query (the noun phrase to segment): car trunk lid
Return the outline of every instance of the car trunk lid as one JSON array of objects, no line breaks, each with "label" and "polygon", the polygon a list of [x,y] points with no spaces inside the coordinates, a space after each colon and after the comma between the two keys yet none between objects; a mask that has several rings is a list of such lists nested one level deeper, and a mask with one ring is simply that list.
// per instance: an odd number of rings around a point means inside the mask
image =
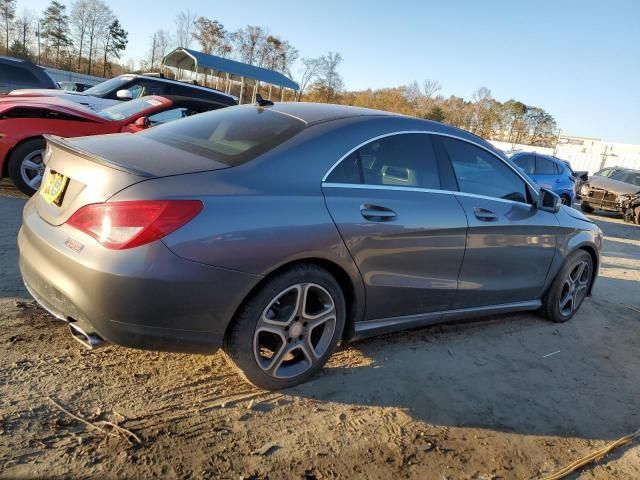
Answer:
[{"label": "car trunk lid", "polygon": [[[173,148],[134,134],[117,134],[73,139],[64,139],[54,136],[45,136],[48,146],[45,156],[46,170],[41,188],[35,200],[38,213],[44,220],[53,225],[61,225],[78,209],[86,204],[105,202],[116,193],[129,186],[152,178],[226,168],[227,165]],[[64,178],[53,188],[47,188],[56,179]]]}]

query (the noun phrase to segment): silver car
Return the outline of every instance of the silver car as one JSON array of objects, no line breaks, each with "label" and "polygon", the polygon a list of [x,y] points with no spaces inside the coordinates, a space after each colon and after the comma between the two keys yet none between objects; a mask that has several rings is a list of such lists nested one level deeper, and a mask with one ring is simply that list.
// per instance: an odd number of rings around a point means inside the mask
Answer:
[{"label": "silver car", "polygon": [[598,270],[603,232],[578,211],[561,205],[555,193],[539,190],[500,152],[473,134],[437,123],[365,109],[331,105],[285,103],[274,105],[247,105],[206,113],[141,132],[71,139],[48,138],[44,186],[26,205],[19,240],[21,270],[27,288],[42,306],[70,325],[73,335],[92,348],[107,342],[137,348],[210,353],[221,347],[250,383],[268,389],[286,388],[307,380],[322,367],[339,342],[446,321],[518,311],[540,310],[547,319],[560,323],[572,317],[590,292]]}]

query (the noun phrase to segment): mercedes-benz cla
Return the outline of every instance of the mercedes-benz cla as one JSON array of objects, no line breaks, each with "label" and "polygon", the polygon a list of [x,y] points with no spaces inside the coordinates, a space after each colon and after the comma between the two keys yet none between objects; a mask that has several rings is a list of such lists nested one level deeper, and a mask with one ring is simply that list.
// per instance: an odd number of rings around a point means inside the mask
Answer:
[{"label": "mercedes-benz cla", "polygon": [[442,124],[365,109],[328,105],[287,103],[268,106],[239,106],[199,115],[135,134],[121,134],[72,139],[49,138],[45,158],[47,167],[42,187],[24,208],[24,222],[19,235],[20,266],[25,283],[36,300],[57,317],[69,323],[73,334],[89,347],[109,342],[129,347],[211,353],[220,347],[251,383],[269,389],[288,387],[306,380],[322,367],[339,342],[445,321],[517,311],[540,310],[547,319],[560,323],[572,318],[591,289],[598,269],[603,233],[578,211],[561,205],[557,195],[536,187],[499,151],[477,136]]}]

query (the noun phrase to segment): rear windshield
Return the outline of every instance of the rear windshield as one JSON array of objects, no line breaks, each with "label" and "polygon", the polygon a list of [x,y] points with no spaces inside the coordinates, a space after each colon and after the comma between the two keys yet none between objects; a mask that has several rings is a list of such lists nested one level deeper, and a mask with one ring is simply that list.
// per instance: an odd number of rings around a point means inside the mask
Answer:
[{"label": "rear windshield", "polygon": [[305,123],[299,119],[263,108],[247,106],[225,108],[201,114],[153,128],[138,134],[150,137],[156,141],[233,166],[240,165],[253,159],[291,138],[304,129]]}]

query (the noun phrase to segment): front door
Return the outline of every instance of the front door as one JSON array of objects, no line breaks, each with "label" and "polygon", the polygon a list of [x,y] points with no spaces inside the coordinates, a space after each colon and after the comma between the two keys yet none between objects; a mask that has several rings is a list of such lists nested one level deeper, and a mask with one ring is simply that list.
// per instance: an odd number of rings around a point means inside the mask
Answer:
[{"label": "front door", "polygon": [[466,213],[469,224],[464,261],[460,273],[455,308],[468,308],[522,302],[539,299],[556,249],[556,236],[559,232],[559,224],[554,214],[537,209],[531,202],[531,195],[524,180],[501,159],[488,151],[468,142],[447,137],[440,137],[436,140],[443,144],[456,176],[460,192],[456,196]]}]

